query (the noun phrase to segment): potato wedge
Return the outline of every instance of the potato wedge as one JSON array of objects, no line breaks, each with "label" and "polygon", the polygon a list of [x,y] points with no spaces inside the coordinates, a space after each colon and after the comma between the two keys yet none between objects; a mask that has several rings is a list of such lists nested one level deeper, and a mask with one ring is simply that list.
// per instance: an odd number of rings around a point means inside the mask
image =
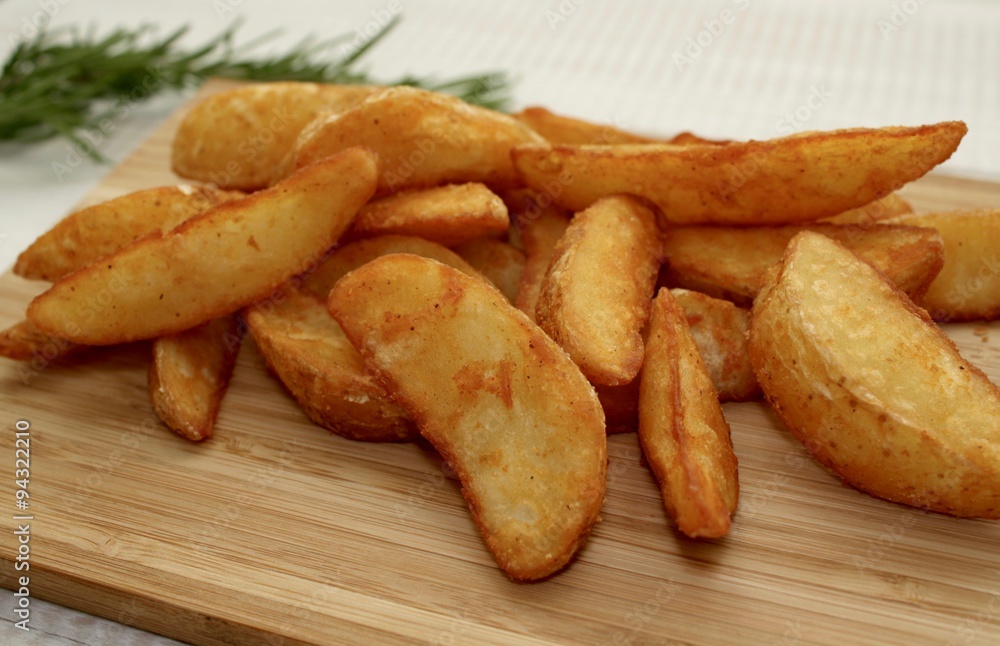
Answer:
[{"label": "potato wedge", "polygon": [[684,312],[687,325],[720,401],[747,401],[759,398],[761,392],[750,362],[746,342],[749,325],[749,311],[738,307],[728,301],[714,298],[698,292],[681,289],[671,289],[671,295]]},{"label": "potato wedge", "polygon": [[393,254],[372,261],[341,279],[332,291],[327,305],[371,370],[388,385],[396,400],[413,415],[421,432],[457,471],[474,519],[501,568],[515,580],[536,580],[560,570],[583,544],[597,518],[605,494],[607,454],[603,413],[592,387],[564,352],[492,287],[437,262],[406,254]]},{"label": "potato wedge", "polygon": [[928,126],[842,130],[768,140],[715,145],[642,144],[611,146],[554,146],[531,144],[515,146],[512,155],[518,172],[529,187],[547,193],[558,203],[574,211],[583,210],[602,197],[617,193],[631,193],[649,200],[662,210],[664,219],[675,224],[791,224],[828,217],[871,202],[924,175],[927,171],[950,157],[967,130],[963,122],[946,122]]},{"label": "potato wedge", "polygon": [[327,257],[302,278],[302,287],[325,301],[334,284],[343,276],[377,257],[397,253],[406,253],[430,258],[488,282],[489,280],[477,272],[472,266],[450,249],[431,241],[409,236],[387,235],[355,241],[338,247],[330,252]]},{"label": "potato wedge", "polygon": [[511,116],[531,128],[552,144],[582,145],[586,144],[601,145],[612,145],[630,143],[651,143],[658,140],[625,131],[610,125],[600,124],[556,114],[543,107],[531,106]]},{"label": "potato wedge", "polygon": [[836,242],[810,231],[793,238],[778,270],[757,297],[751,313],[749,352],[758,380],[779,418],[817,459],[852,486],[884,499],[958,516],[1000,518],[1000,390],[980,370],[962,358],[953,342],[914,304],[870,266]]},{"label": "potato wedge", "polygon": [[944,260],[942,269],[923,296],[915,299],[937,321],[963,321],[1000,318],[1000,209],[905,215],[894,219],[894,223],[924,227],[932,227],[940,233],[944,247]]},{"label": "potato wedge", "polygon": [[538,206],[519,212],[515,220],[516,229],[520,232],[519,236],[525,252],[525,264],[521,274],[517,295],[514,301],[515,305],[533,321],[537,321],[536,309],[542,282],[546,274],[557,244],[565,232],[570,222],[569,214],[559,207],[550,205],[543,208]]},{"label": "potato wedge", "polygon": [[234,368],[240,345],[239,322],[235,314],[216,319],[190,330],[154,340],[152,346],[152,360],[148,377],[151,402],[157,417],[168,427],[182,437],[197,442],[211,437],[220,406]]},{"label": "potato wedge", "polygon": [[382,88],[373,86],[322,84],[302,82],[276,82],[272,83],[257,83],[212,95],[193,108],[179,125],[172,147],[172,169],[179,176],[213,184],[219,187],[251,191],[263,188],[276,181],[275,170],[290,152],[304,127],[321,115],[341,112],[357,105]]},{"label": "potato wedge", "polygon": [[392,402],[386,389],[374,379],[336,321],[327,312],[325,302],[333,285],[343,276],[377,257],[393,253],[408,253],[435,259],[472,276],[479,277],[478,273],[460,257],[441,245],[419,238],[399,236],[382,236],[357,241],[338,247],[305,277],[295,277],[283,286],[278,298],[268,298],[245,309],[244,317],[264,360],[313,422],[341,436],[360,441],[411,441],[420,436],[406,411]]},{"label": "potato wedge", "polygon": [[111,254],[149,233],[169,231],[185,221],[223,202],[243,197],[243,193],[217,190],[212,188],[181,185],[140,190],[72,213],[43,235],[19,255],[13,270],[15,274],[30,279],[53,281]]},{"label": "potato wedge", "polygon": [[723,415],[717,394],[686,323],[685,313],[666,289],[661,289],[653,302],[649,324],[646,358],[640,377],[638,435],[645,458],[660,486],[666,512],[684,534],[692,538],[718,538],[728,533],[732,515],[737,508],[739,491],[737,460],[732,445],[729,426]]},{"label": "potato wedge", "polygon": [[47,363],[76,352],[84,347],[64,339],[46,334],[40,331],[28,320],[23,320],[0,332],[0,356],[19,361],[31,361],[40,360]]},{"label": "potato wedge", "polygon": [[353,440],[383,442],[403,442],[418,439],[419,433],[406,411],[392,402],[385,387],[374,379],[365,367],[362,358],[348,340],[340,326],[327,311],[325,300],[328,289],[320,296],[287,284],[278,299],[267,299],[245,309],[244,318],[262,356],[272,371],[284,385],[312,422],[339,435]]},{"label": "potato wedge", "polygon": [[912,212],[912,206],[897,193],[892,193],[863,206],[854,208],[832,217],[823,219],[822,223],[842,225],[850,224],[865,227],[884,220]]},{"label": "potato wedge", "polygon": [[628,383],[637,375],[643,359],[642,329],[648,318],[650,304],[662,256],[662,241],[655,214],[632,197],[623,195],[604,198],[574,217],[557,245],[540,289],[536,312],[538,325],[561,345],[593,383],[612,386]]},{"label": "potato wedge", "polygon": [[151,234],[96,264],[66,276],[30,303],[27,318],[43,332],[83,344],[106,345],[175,334],[232,312],[269,294],[290,277],[304,270],[332,246],[374,190],[377,173],[375,155],[358,147],[307,168],[273,188],[215,207],[166,234]]},{"label": "potato wedge", "polygon": [[352,146],[368,146],[379,155],[380,172],[378,194],[383,195],[406,189],[431,187],[446,183],[482,182],[494,187],[505,187],[520,184],[509,155],[511,148],[516,144],[545,142],[536,132],[507,115],[470,105],[455,97],[409,87],[393,87],[373,95],[354,108],[326,118],[307,128],[297,142],[285,174]]},{"label": "potato wedge", "polygon": [[815,224],[803,226],[766,227],[678,227],[670,229],[665,242],[667,266],[662,276],[666,286],[686,288],[731,301],[742,306],[749,306],[763,283],[766,272],[779,261],[789,241],[802,230],[814,231],[841,242],[883,271],[901,289],[914,297],[919,297],[930,285],[943,263],[943,243],[933,229],[899,225],[879,224],[870,226]]},{"label": "potato wedge", "polygon": [[702,137],[686,131],[677,134],[666,142],[678,145],[725,145],[733,142],[730,140],[715,140]]},{"label": "potato wedge", "polygon": [[449,185],[427,189],[400,192],[369,203],[358,214],[346,237],[357,238],[389,234],[421,237],[449,247],[485,236],[505,233],[510,225],[507,208],[499,197],[479,182]]},{"label": "potato wedge", "polygon": [[494,239],[482,238],[454,247],[454,251],[471,265],[476,271],[485,276],[504,294],[512,304],[516,298],[525,262],[525,254],[508,243]]}]

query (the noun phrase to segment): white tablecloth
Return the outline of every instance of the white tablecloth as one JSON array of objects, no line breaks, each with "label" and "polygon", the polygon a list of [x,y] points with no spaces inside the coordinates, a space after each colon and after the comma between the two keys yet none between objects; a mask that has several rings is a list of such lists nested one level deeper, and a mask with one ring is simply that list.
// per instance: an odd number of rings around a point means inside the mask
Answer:
[{"label": "white tablecloth", "polygon": [[[793,0],[719,0],[710,2],[581,0],[474,2],[459,0],[387,0],[316,2],[301,0],[174,0],[152,3],[105,0],[7,0],[0,2],[0,53],[5,59],[14,43],[32,34],[42,17],[51,14],[51,26],[94,25],[102,32],[120,25],[157,24],[162,35],[184,23],[193,26],[186,43],[196,46],[241,19],[240,42],[278,27],[286,32],[269,47],[283,49],[310,33],[326,37],[369,30],[399,11],[405,17],[394,33],[371,53],[367,66],[377,78],[387,80],[406,74],[450,76],[505,69],[516,79],[515,107],[541,103],[554,110],[653,134],[690,130],[710,137],[767,138],[802,130],[923,123],[962,118],[970,132],[943,172],[1000,181],[1000,1],[850,0],[804,2]],[[0,267],[9,267],[19,251],[66,213],[111,167],[85,161],[65,172],[75,152],[64,141],[26,147],[0,143]],[[145,633],[36,600],[30,635],[13,628],[9,594],[0,619],[0,643],[113,644],[156,643]],[[97,148],[114,162],[122,160],[185,96],[175,95],[157,99],[130,113]]]}]

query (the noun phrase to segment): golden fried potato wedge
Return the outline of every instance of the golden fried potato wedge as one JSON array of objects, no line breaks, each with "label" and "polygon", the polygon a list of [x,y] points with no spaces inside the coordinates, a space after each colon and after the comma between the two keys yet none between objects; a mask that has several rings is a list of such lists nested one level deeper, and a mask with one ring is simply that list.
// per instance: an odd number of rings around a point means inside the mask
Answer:
[{"label": "golden fried potato wedge", "polygon": [[216,319],[190,330],[154,340],[152,346],[152,360],[148,376],[149,390],[153,408],[158,418],[168,427],[182,437],[196,442],[209,438],[212,434],[219,409],[233,371],[240,345],[239,322],[235,314]]},{"label": "golden fried potato wedge", "polygon": [[942,269],[923,296],[915,299],[937,321],[962,321],[1000,318],[1000,210],[993,209],[906,215],[893,219],[895,223],[923,227],[932,227],[940,233],[944,247],[944,261]]},{"label": "golden fried potato wedge", "polygon": [[389,234],[421,237],[448,246],[456,245],[488,235],[505,234],[510,225],[507,208],[500,198],[480,182],[449,185],[427,189],[400,192],[368,203],[358,214],[348,234],[349,239]]},{"label": "golden fried potato wedge", "polygon": [[918,178],[951,156],[967,130],[963,122],[945,122],[929,126],[842,130],[768,140],[712,145],[641,144],[612,146],[555,146],[532,144],[515,146],[512,155],[516,167],[527,186],[549,194],[558,203],[574,211],[583,210],[602,197],[624,191],[647,199],[661,209],[666,220],[675,224],[791,224],[823,218],[869,203]]},{"label": "golden fried potato wedge", "polygon": [[528,126],[552,144],[591,145],[612,145],[630,143],[651,143],[658,140],[625,131],[610,125],[600,124],[556,114],[543,107],[531,106],[511,116]]},{"label": "golden fried potato wedge", "polygon": [[179,125],[172,147],[172,169],[179,176],[213,184],[220,187],[251,191],[266,187],[276,179],[274,171],[290,152],[304,127],[321,115],[340,112],[353,107],[382,88],[374,86],[322,84],[302,82],[274,82],[253,84],[212,95],[193,108]]},{"label": "golden fried potato wedge", "polygon": [[685,313],[665,288],[654,298],[650,317],[645,361],[640,377],[638,434],[644,456],[659,484],[667,515],[676,522],[680,531],[692,538],[718,538],[728,533],[732,515],[736,510],[739,493],[737,459],[734,453],[728,424],[723,415],[717,394],[686,323]]},{"label": "golden fried potato wedge", "polygon": [[280,299],[267,299],[244,310],[246,323],[264,360],[310,419],[318,425],[351,440],[401,442],[414,440],[420,435],[406,411],[392,402],[384,386],[373,378],[364,365],[362,358],[348,340],[340,326],[327,311],[325,300],[328,288],[321,299],[314,293],[289,285],[283,289]]},{"label": "golden fried potato wedge", "polygon": [[514,579],[535,580],[552,574],[563,567],[584,542],[596,520],[605,494],[607,454],[603,412],[591,385],[563,351],[491,286],[435,261],[406,254],[395,254],[374,260],[341,279],[331,292],[328,306],[366,362],[417,422],[420,431],[458,472],[472,515],[501,568]]},{"label": "golden fried potato wedge", "polygon": [[353,146],[368,146],[378,154],[381,172],[378,185],[378,195],[414,188],[425,188],[447,183],[482,182],[495,187],[505,187],[519,184],[510,156],[510,149],[516,144],[545,142],[534,131],[507,115],[468,104],[455,97],[410,87],[393,87],[374,94],[356,107],[321,120],[307,128],[298,139],[286,173]]},{"label": "golden fried potato wedge", "polygon": [[875,223],[912,212],[912,206],[897,193],[892,193],[863,206],[854,208],[832,217],[823,219],[822,223],[842,225],[852,224],[865,227]]},{"label": "golden fried potato wedge", "polygon": [[482,238],[454,247],[454,251],[465,260],[479,273],[485,276],[513,303],[517,295],[522,273],[525,263],[525,254],[508,243],[498,240],[486,238]]},{"label": "golden fried potato wedge", "polygon": [[593,383],[612,386],[627,383],[637,375],[643,359],[642,329],[648,318],[650,304],[662,255],[662,240],[655,214],[632,197],[623,195],[604,198],[574,217],[557,245],[540,289],[536,312],[538,325],[561,345]]},{"label": "golden fried potato wedge", "polygon": [[302,287],[322,299],[326,299],[334,284],[343,276],[377,257],[397,253],[406,253],[430,258],[488,282],[489,280],[477,272],[472,266],[453,251],[435,242],[410,236],[386,235],[356,241],[342,245],[333,250],[309,273],[302,278]]},{"label": "golden fried potato wedge", "polygon": [[698,292],[682,289],[671,289],[671,294],[676,302],[684,311],[687,326],[694,341],[720,401],[747,401],[757,399],[761,393],[749,359],[746,341],[749,325],[749,311],[736,306],[729,301],[714,298]]},{"label": "golden fried potato wedge", "polygon": [[789,241],[802,230],[810,230],[839,241],[883,271],[900,289],[917,298],[926,290],[940,270],[944,255],[941,238],[933,229],[892,224],[878,224],[865,227],[854,225],[813,224],[804,226],[764,227],[677,227],[669,230],[665,243],[667,266],[662,278],[668,286],[685,288],[732,301],[739,305],[749,306],[762,285],[766,272],[779,261]]},{"label": "golden fried potato wedge", "polygon": [[515,220],[515,225],[525,252],[525,262],[514,304],[533,321],[537,321],[536,308],[542,282],[546,274],[557,244],[569,226],[570,216],[564,210],[551,204],[545,207],[539,207],[532,201],[533,207],[519,212]]},{"label": "golden fried potato wedge", "polygon": [[[716,299],[700,293],[682,289],[671,289],[671,294],[678,305],[683,309],[690,332],[720,401],[746,401],[758,399],[761,393],[749,360],[746,341],[750,313],[726,300]],[[621,386],[594,386],[605,413],[607,433],[612,434],[636,431],[638,426],[639,396],[639,378]],[[648,328],[643,334],[648,337]]]},{"label": "golden fried potato wedge", "polygon": [[39,238],[19,256],[13,270],[15,274],[31,279],[53,281],[111,254],[149,233],[169,231],[183,222],[223,202],[243,197],[243,193],[217,190],[212,188],[181,185],[140,190],[72,213]]},{"label": "golden fried potato wedge", "polygon": [[758,380],[779,418],[816,458],[852,486],[888,500],[958,516],[1000,518],[1000,390],[980,370],[962,358],[953,342],[917,307],[878,272],[836,242],[812,232],[803,232],[791,241],[780,266],[757,297],[751,315],[749,352]]},{"label": "golden fried potato wedge", "polygon": [[53,361],[73,353],[85,347],[62,338],[52,336],[39,331],[29,320],[23,320],[0,332],[0,356],[19,361],[32,361],[40,358],[47,362]]},{"label": "golden fried potato wedge", "polygon": [[686,131],[677,134],[666,142],[678,145],[724,145],[733,142],[730,140],[715,140],[702,137]]},{"label": "golden fried potato wedge", "polygon": [[353,242],[337,247],[308,276],[294,278],[283,286],[280,298],[268,298],[244,310],[244,317],[265,361],[311,420],[315,423],[341,436],[360,441],[411,441],[420,435],[406,412],[390,400],[388,392],[365,368],[361,357],[347,339],[339,325],[327,312],[325,302],[333,285],[343,276],[377,257],[393,253],[407,253],[432,258],[475,277],[480,276],[470,265],[449,249],[424,239],[400,236],[382,236]]},{"label": "golden fried potato wedge", "polygon": [[42,331],[81,344],[106,345],[175,334],[235,311],[269,294],[286,280],[305,269],[333,245],[374,190],[377,173],[375,156],[364,148],[355,148],[306,168],[275,187],[238,200],[221,204],[166,234],[150,234],[96,264],[64,277],[30,304],[27,318]]}]

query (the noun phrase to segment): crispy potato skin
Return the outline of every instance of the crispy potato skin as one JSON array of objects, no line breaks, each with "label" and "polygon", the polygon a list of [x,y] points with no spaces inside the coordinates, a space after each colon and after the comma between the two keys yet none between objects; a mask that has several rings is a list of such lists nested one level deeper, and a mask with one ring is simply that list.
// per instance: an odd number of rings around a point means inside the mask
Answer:
[{"label": "crispy potato skin", "polygon": [[729,426],[724,417],[714,387],[687,326],[685,313],[666,289],[661,289],[653,302],[649,325],[646,358],[640,378],[638,435],[644,456],[659,484],[667,515],[676,522],[680,531],[692,538],[718,538],[728,533],[732,515],[737,508],[739,491],[737,460],[732,445]]},{"label": "crispy potato skin", "polygon": [[356,241],[337,247],[310,274],[292,279],[283,287],[280,297],[266,299],[245,310],[245,319],[265,361],[313,422],[341,436],[360,441],[391,442],[413,441],[420,435],[406,411],[392,402],[384,386],[373,378],[340,326],[327,312],[325,302],[334,284],[343,276],[376,258],[393,253],[407,253],[435,259],[472,276],[480,277],[476,270],[452,251],[434,242],[414,237],[387,235]]},{"label": "crispy potato skin", "polygon": [[581,547],[597,518],[605,494],[607,455],[603,413],[594,391],[580,371],[557,345],[490,286],[434,261],[406,254],[395,254],[374,260],[341,279],[329,295],[328,306],[368,365],[414,418],[423,436],[456,468],[473,517],[501,568],[515,580],[537,580],[560,570]]},{"label": "crispy potato skin", "polygon": [[534,131],[507,115],[470,105],[454,97],[408,87],[393,87],[375,94],[354,108],[321,120],[307,128],[298,139],[292,161],[293,168],[300,168],[346,148],[361,145],[369,147],[378,154],[381,168],[377,194],[384,195],[406,189],[431,187],[446,183],[481,182],[497,188],[517,186],[519,182],[510,158],[510,149],[517,144],[545,142]]},{"label": "crispy potato skin", "polygon": [[254,84],[213,95],[194,107],[179,125],[172,147],[172,169],[179,176],[214,184],[220,187],[251,191],[263,188],[276,181],[275,170],[292,149],[298,136],[305,126],[321,115],[340,112],[355,106],[382,88],[373,86],[337,85],[300,82],[276,82]]},{"label": "crispy potato skin", "polygon": [[525,253],[525,264],[521,274],[517,295],[514,301],[515,305],[533,321],[537,321],[536,311],[540,290],[557,244],[569,226],[570,218],[566,211],[552,205],[542,208],[532,202],[533,208],[527,208],[516,216],[515,222]]},{"label": "crispy potato skin", "polygon": [[481,274],[485,276],[513,303],[517,295],[522,273],[525,263],[525,254],[511,245],[500,240],[486,238],[482,238],[456,246],[453,250]]},{"label": "crispy potato skin", "polygon": [[885,499],[956,516],[1000,518],[1000,391],[980,370],[963,359],[955,346],[925,314],[876,270],[837,243],[813,232],[803,232],[793,239],[777,272],[757,297],[751,315],[749,352],[758,380],[779,418],[816,458],[852,486]]},{"label": "crispy potato skin", "polygon": [[169,231],[183,222],[223,202],[243,197],[242,193],[195,186],[173,186],[140,190],[72,213],[43,235],[19,255],[13,270],[15,274],[30,279],[53,281],[94,262],[151,233]]},{"label": "crispy potato skin", "polygon": [[937,229],[943,239],[944,253],[943,267],[924,295],[913,299],[928,311],[936,321],[992,320],[1000,317],[1000,210],[992,209],[978,210],[906,215],[892,220],[901,224]]},{"label": "crispy potato skin", "polygon": [[23,320],[0,332],[0,356],[19,361],[32,361],[40,358],[46,362],[50,362],[69,355],[84,347],[61,338],[52,336],[39,331],[29,320]]},{"label": "crispy potato skin", "polygon": [[718,395],[720,401],[746,401],[758,399],[761,394],[748,354],[746,338],[749,328],[749,311],[738,307],[729,301],[713,298],[702,293],[681,289],[671,289],[671,295],[684,312],[687,326]]},{"label": "crispy potato skin", "polygon": [[786,138],[715,145],[642,144],[610,146],[518,145],[512,152],[514,163],[525,183],[573,211],[583,210],[605,195],[630,193],[654,202],[668,222],[675,224],[792,224],[828,217],[876,200],[919,177],[951,156],[967,129],[963,122],[945,122],[921,127],[844,130],[791,136]]},{"label": "crispy potato skin", "polygon": [[652,143],[658,140],[625,131],[610,125],[594,123],[579,119],[556,114],[543,107],[531,106],[511,116],[531,128],[552,144],[583,145],[587,144],[602,145],[610,145],[632,143]]},{"label": "crispy potato skin", "polygon": [[877,222],[913,212],[911,205],[897,193],[892,193],[863,206],[854,208],[837,215],[821,220],[828,224],[869,226]]},{"label": "crispy potato skin", "polygon": [[335,283],[348,273],[378,257],[398,253],[406,253],[433,259],[469,275],[489,281],[475,270],[471,265],[453,251],[435,242],[410,236],[385,235],[354,241],[337,247],[302,279],[302,287],[325,301]]},{"label": "crispy potato skin", "polygon": [[370,151],[358,147],[304,169],[275,187],[217,206],[166,234],[150,234],[96,264],[66,276],[29,304],[28,318],[40,331],[81,344],[106,345],[174,334],[235,311],[266,296],[292,276],[304,270],[333,245],[374,190],[377,174],[376,158]]},{"label": "crispy potato skin", "polygon": [[690,132],[685,131],[677,134],[666,142],[678,145],[725,145],[733,142],[730,140],[715,140],[702,137]]},{"label": "crispy potato skin", "polygon": [[220,406],[233,371],[241,342],[238,318],[234,315],[219,318],[179,334],[155,339],[152,345],[152,359],[148,379],[151,402],[156,415],[163,423],[180,436],[196,442],[211,437]]},{"label": "crispy potato skin", "polygon": [[601,200],[585,211],[576,215],[557,244],[540,290],[536,311],[538,325],[563,347],[592,383],[611,386],[627,383],[637,375],[643,360],[642,330],[648,318],[650,304],[662,255],[662,241],[655,214],[630,196],[612,196]]},{"label": "crispy potato skin", "polygon": [[501,199],[481,183],[450,184],[428,189],[401,192],[370,202],[360,211],[346,237],[350,239],[389,234],[421,237],[449,247],[485,236],[505,233],[510,225],[507,208]]},{"label": "crispy potato skin", "polygon": [[789,241],[802,230],[810,230],[839,241],[883,271],[896,285],[913,297],[918,297],[926,291],[943,264],[944,252],[941,237],[931,228],[903,226],[899,224],[851,225],[814,224],[801,226],[763,227],[677,227],[670,229],[665,242],[667,266],[662,276],[667,286],[686,288],[749,307],[760,288],[769,269],[779,262]]},{"label": "crispy potato skin", "polygon": [[416,440],[420,435],[406,411],[392,402],[386,389],[372,377],[365,367],[361,357],[348,340],[338,323],[330,317],[325,304],[326,290],[321,297],[290,285],[284,288],[281,299],[267,299],[246,309],[243,316],[264,360],[311,420],[318,425],[346,438],[362,441],[385,442],[404,442]]}]

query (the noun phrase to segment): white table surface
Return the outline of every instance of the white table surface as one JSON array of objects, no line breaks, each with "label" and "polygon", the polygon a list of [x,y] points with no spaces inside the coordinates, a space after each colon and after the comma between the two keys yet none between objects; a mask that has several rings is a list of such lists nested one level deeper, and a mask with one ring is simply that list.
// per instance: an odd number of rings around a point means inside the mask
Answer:
[{"label": "white table surface", "polygon": [[[354,32],[400,8],[405,19],[391,36],[370,53],[368,69],[383,81],[404,74],[449,76],[504,69],[516,77],[515,108],[538,103],[559,112],[612,123],[641,132],[668,134],[686,129],[711,137],[763,139],[797,131],[857,126],[910,125],[962,118],[970,132],[942,172],[1000,181],[1000,1],[852,0],[717,0],[708,2],[579,0],[472,2],[460,0],[385,0],[318,2],[299,0],[173,0],[151,3],[104,0],[0,0],[0,55],[3,59],[44,13],[52,13],[51,25],[96,25],[102,32],[120,25],[157,24],[163,34],[185,23],[193,26],[186,43],[196,46],[241,19],[240,42],[280,26],[286,33],[271,45],[279,50],[312,33],[327,37]],[[65,141],[54,141],[29,147],[0,144],[0,268],[10,267],[19,251],[66,213],[111,167],[86,161],[59,177],[53,169],[72,153]],[[0,644],[175,644],[170,640],[34,599],[30,634],[13,628],[13,596],[7,592],[0,607]],[[112,162],[120,161],[187,96],[177,94],[156,99],[131,113],[98,148]]]}]

